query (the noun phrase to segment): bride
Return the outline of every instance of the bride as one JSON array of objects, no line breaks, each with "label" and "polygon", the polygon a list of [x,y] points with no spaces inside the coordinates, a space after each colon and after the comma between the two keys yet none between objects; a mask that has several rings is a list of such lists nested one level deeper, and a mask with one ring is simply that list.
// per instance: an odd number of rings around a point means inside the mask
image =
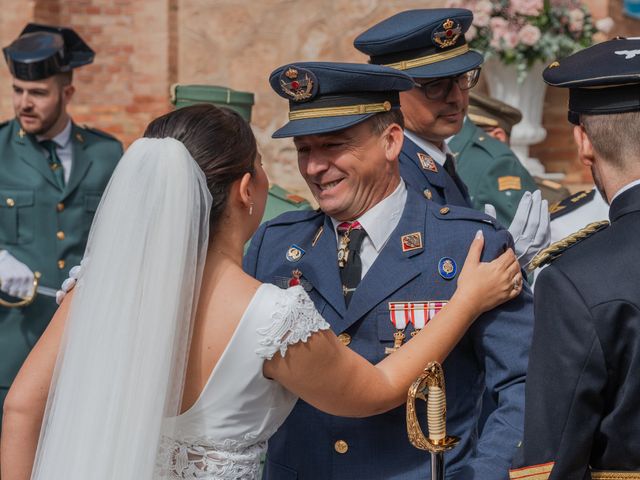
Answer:
[{"label": "bride", "polygon": [[410,342],[375,366],[341,344],[315,308],[301,285],[285,289],[256,281],[241,270],[243,247],[260,223],[269,186],[251,129],[236,113],[205,104],[178,109],[153,121],[122,158],[105,193],[94,222],[79,278],[22,368],[5,402],[1,450],[2,480],[45,479],[85,480],[174,478],[225,479],[255,479],[266,442],[291,411],[298,396],[327,413],[343,416],[370,416],[404,403],[408,387],[430,360],[442,361],[478,315],[519,294],[512,281],[520,269],[511,250],[490,263],[479,262],[484,240],[480,234],[473,240],[455,293],[445,308]]}]

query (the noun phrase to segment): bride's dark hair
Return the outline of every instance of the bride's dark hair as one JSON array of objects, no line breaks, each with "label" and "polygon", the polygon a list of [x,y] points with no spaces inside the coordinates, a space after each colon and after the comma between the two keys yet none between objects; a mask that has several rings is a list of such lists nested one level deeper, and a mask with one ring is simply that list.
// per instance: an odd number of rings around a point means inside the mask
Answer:
[{"label": "bride's dark hair", "polygon": [[170,137],[182,142],[205,174],[208,188],[213,198],[210,219],[210,226],[215,227],[226,206],[230,185],[246,173],[254,173],[254,161],[257,154],[256,140],[248,123],[237,113],[229,109],[208,104],[199,104],[178,109],[155,119],[147,127],[143,136],[149,138],[163,138]]}]

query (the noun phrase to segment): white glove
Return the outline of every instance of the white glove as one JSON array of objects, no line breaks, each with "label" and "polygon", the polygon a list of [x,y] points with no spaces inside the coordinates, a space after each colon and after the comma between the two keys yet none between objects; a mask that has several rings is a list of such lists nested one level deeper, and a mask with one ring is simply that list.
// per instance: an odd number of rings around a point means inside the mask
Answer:
[{"label": "white glove", "polygon": [[84,258],[80,265],[77,265],[71,268],[69,272],[69,276],[62,284],[61,289],[56,292],[56,302],[59,306],[67,294],[73,289],[76,284],[82,269],[82,263],[84,263]]},{"label": "white glove", "polygon": [[34,273],[23,263],[19,261],[6,250],[0,251],[0,290],[12,296],[24,299],[30,295],[33,289]]},{"label": "white glove", "polygon": [[[536,190],[532,195],[530,192],[525,192],[521,199],[514,217],[511,224],[508,229],[514,240],[514,249],[517,257],[522,268],[525,268],[538,251],[548,246],[550,242],[550,217],[548,211],[548,201],[542,199],[540,190]],[[485,204],[485,214],[489,215],[496,219],[496,211],[494,206],[490,204]]]},{"label": "white glove", "polygon": [[533,194],[526,192],[522,197],[515,215],[508,229],[514,239],[515,251],[516,255],[521,266],[525,268],[531,260],[541,249],[545,248],[549,245],[551,236],[550,227],[550,217],[548,209],[548,201],[542,199],[540,190],[536,190]]}]

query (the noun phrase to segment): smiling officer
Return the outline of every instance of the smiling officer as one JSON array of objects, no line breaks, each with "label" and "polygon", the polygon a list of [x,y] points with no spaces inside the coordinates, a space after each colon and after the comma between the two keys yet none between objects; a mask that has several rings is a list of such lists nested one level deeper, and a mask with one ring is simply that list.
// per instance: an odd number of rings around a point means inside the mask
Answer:
[{"label": "smiling officer", "polygon": [[[298,166],[321,210],[313,212],[289,212],[260,226],[245,257],[245,270],[262,281],[283,285],[301,283],[341,341],[374,364],[404,342],[447,302],[455,290],[457,277],[478,228],[485,233],[484,261],[492,259],[512,245],[510,235],[493,219],[470,208],[440,206],[404,184],[398,162],[404,138],[399,93],[413,87],[413,81],[400,71],[376,65],[308,62],[288,64],[274,71],[269,79],[275,92],[289,101],[289,122],[272,135],[276,138],[292,137],[298,152]],[[461,445],[447,457],[449,479],[503,480],[522,432],[524,408],[524,382],[533,315],[531,295],[526,287],[517,298],[480,316],[445,362],[449,430],[462,437]],[[265,479],[424,479],[430,469],[428,456],[407,442],[404,407],[371,418],[338,418],[321,412],[300,400],[286,422],[270,440],[265,470]],[[486,437],[478,439],[477,428],[481,395],[487,390],[500,404],[485,426]],[[412,308],[425,313],[412,318]],[[519,273],[513,282],[522,281]]]}]

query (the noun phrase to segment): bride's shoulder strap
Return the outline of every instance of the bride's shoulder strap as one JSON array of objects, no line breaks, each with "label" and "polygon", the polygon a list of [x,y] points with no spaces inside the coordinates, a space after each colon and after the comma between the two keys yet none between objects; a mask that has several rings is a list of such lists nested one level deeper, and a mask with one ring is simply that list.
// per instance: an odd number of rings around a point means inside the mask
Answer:
[{"label": "bride's shoulder strap", "polygon": [[257,332],[260,338],[260,346],[256,351],[257,355],[265,359],[271,359],[278,351],[284,357],[288,346],[292,345],[301,341],[305,342],[313,333],[331,328],[316,309],[312,301],[302,286],[297,286],[286,289],[280,289],[272,285],[270,290],[274,290],[274,304],[271,313],[271,321],[265,327],[259,328]]}]

